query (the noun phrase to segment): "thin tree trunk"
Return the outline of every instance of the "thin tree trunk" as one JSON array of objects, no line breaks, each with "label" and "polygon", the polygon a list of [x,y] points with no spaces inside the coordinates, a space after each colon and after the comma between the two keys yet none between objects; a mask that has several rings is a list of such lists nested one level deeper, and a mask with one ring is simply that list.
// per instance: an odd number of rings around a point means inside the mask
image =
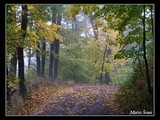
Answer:
[{"label": "thin tree trunk", "polygon": [[140,52],[141,46],[139,42],[139,46],[138,55],[138,60],[140,73],[143,73],[141,67],[141,63],[140,56]]},{"label": "thin tree trunk", "polygon": [[149,73],[148,68],[148,64],[146,54],[146,48],[145,44],[146,38],[145,25],[145,5],[143,5],[144,14],[143,21],[143,53],[144,51],[143,57],[145,62],[146,72],[147,83],[148,87],[148,91],[151,96],[153,93],[151,86]]},{"label": "thin tree trunk", "polygon": [[[59,40],[55,40],[55,62],[54,66],[55,64],[54,71],[54,79],[57,79],[58,78],[58,74],[59,60],[59,48],[60,44]],[[62,18],[61,14],[58,14],[57,24],[60,25],[61,25],[61,22]]]},{"label": "thin tree trunk", "polygon": [[44,76],[45,68],[45,57],[46,47],[46,43],[45,40],[42,46],[42,53],[43,51],[42,56],[42,67],[41,76],[43,77]]},{"label": "thin tree trunk", "polygon": [[53,66],[54,62],[54,46],[53,42],[50,46],[50,59],[49,72],[49,77],[52,81],[53,80],[54,74],[53,69],[54,71],[54,64]]},{"label": "thin tree trunk", "polygon": [[[37,66],[37,77],[40,77],[41,72],[40,74],[41,67],[40,62],[40,53],[37,49],[36,54]],[[38,43],[38,48],[40,48],[40,45]]]},{"label": "thin tree trunk", "polygon": [[102,78],[104,66],[105,60],[105,55],[107,51],[107,45],[106,45],[103,57],[102,67],[101,70],[100,79],[100,83],[102,83]]}]

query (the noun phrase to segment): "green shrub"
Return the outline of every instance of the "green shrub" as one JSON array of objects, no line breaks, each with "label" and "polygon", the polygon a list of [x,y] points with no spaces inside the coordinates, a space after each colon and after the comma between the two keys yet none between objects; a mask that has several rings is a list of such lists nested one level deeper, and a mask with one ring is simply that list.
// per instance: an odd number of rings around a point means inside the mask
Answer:
[{"label": "green shrub", "polygon": [[[117,94],[115,98],[114,103],[119,104],[121,109],[125,114],[129,114],[131,110],[140,111],[146,110],[147,111],[152,111],[153,107],[153,104],[152,97],[153,96],[149,95],[147,85],[145,78],[144,73],[139,72],[139,68],[138,64],[135,65],[133,69],[133,73],[129,74],[128,77],[128,81],[127,79],[124,83],[124,87],[120,88],[120,89]],[[144,66],[141,68],[143,68]]]}]

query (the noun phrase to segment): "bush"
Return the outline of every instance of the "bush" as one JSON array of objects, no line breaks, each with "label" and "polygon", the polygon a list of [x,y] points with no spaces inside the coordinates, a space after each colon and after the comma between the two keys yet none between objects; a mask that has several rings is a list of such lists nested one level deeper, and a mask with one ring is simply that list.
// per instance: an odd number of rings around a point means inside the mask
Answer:
[{"label": "bush", "polygon": [[[133,73],[131,74],[129,74],[128,79],[124,84],[125,86],[120,89],[119,90],[115,98],[114,103],[118,103],[121,109],[125,114],[129,114],[131,110],[140,111],[146,110],[147,111],[152,111],[153,107],[153,104],[152,97],[153,96],[149,95],[147,85],[145,78],[144,73],[139,72],[139,67],[136,63],[136,66],[134,66]],[[144,66],[141,68],[144,69]]]},{"label": "bush", "polygon": [[73,57],[63,56],[64,57],[60,59],[60,65],[59,69],[60,67],[59,74],[61,79],[72,80],[76,81],[77,82],[85,82],[88,78],[88,74],[87,76],[86,71],[85,64],[81,58],[77,58]]}]

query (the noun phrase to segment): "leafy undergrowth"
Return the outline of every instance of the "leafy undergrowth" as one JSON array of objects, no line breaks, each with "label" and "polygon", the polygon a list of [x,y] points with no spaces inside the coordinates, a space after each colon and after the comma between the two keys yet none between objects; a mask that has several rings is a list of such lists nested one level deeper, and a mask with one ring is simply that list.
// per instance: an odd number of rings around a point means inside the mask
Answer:
[{"label": "leafy undergrowth", "polygon": [[132,86],[134,87],[130,87],[120,88],[118,93],[115,98],[113,102],[113,104],[118,105],[121,109],[121,113],[124,114],[130,114],[130,112],[134,110],[137,111],[143,111],[143,110],[147,111],[151,111],[153,110],[152,105],[153,107],[152,96],[148,94],[147,88],[144,87],[143,90],[141,86],[141,89],[138,89],[137,86]]},{"label": "leafy undergrowth", "polygon": [[88,85],[82,85],[84,86],[64,87],[52,87],[54,86],[46,87],[42,87],[31,95],[31,99],[25,102],[25,103],[22,109],[17,112],[10,113],[13,115],[116,115],[121,113],[119,113],[119,109],[118,107],[113,105],[112,102],[114,98],[114,96],[119,87],[114,86],[96,85],[92,86]]}]

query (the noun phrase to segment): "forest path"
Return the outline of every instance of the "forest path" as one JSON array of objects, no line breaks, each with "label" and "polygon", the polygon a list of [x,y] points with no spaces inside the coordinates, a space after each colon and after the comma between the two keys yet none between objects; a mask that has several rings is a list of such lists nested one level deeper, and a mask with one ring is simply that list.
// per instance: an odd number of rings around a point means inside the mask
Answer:
[{"label": "forest path", "polygon": [[95,85],[93,86],[79,86],[71,87],[65,90],[65,92],[60,91],[55,95],[51,96],[43,105],[33,112],[29,114],[31,115],[118,115],[119,113],[111,104],[115,94],[120,87],[118,86],[113,86],[99,85]]}]

